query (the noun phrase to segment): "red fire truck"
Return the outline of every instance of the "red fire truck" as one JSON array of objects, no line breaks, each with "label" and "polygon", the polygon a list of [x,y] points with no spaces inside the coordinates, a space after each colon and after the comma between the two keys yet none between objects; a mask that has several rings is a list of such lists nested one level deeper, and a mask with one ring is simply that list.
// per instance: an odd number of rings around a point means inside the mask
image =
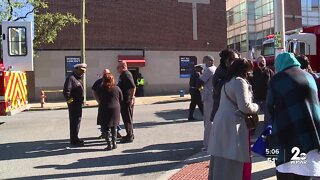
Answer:
[{"label": "red fire truck", "polygon": [[[312,68],[315,72],[319,73],[320,71],[320,25],[309,27],[308,27],[293,31],[287,35],[286,36],[286,50],[287,52],[291,52],[297,54],[302,54],[308,56]],[[275,52],[274,45],[274,39],[275,38],[271,37],[270,38],[266,40],[263,42],[263,46],[261,54],[265,57],[267,62],[267,66],[273,68],[274,64],[274,56]]]},{"label": "red fire truck", "polygon": [[26,108],[28,104],[27,95],[27,86],[26,71],[33,71],[33,54],[32,35],[32,31],[31,22],[2,22],[0,25],[1,42],[0,51],[0,116],[7,115],[11,115],[22,110]]}]

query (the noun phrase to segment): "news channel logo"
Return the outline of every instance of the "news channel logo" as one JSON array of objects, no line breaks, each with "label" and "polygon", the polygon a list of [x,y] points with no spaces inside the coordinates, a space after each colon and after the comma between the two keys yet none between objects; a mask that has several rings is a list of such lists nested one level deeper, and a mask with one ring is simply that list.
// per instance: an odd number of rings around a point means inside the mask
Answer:
[{"label": "news channel logo", "polygon": [[[293,155],[291,159],[290,160],[290,164],[306,164],[307,162],[307,157],[306,153],[302,153],[299,147],[293,147],[291,150],[292,155]],[[267,160],[271,163],[273,163],[278,160],[280,152],[280,150],[278,149],[266,149],[266,154]]]}]

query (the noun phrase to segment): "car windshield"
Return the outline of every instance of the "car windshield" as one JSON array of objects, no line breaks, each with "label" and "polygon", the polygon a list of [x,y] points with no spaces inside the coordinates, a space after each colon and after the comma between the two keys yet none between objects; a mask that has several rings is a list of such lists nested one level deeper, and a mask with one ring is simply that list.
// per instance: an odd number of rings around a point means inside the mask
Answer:
[{"label": "car windshield", "polygon": [[275,53],[274,48],[274,43],[272,42],[270,43],[263,44],[262,51],[261,55],[266,56],[270,56],[274,55],[274,51]]}]

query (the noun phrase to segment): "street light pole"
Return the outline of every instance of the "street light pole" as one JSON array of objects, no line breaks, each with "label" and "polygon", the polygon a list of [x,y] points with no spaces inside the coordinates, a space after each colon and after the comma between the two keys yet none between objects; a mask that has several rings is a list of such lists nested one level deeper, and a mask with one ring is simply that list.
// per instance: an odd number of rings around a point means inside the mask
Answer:
[{"label": "street light pole", "polygon": [[[86,63],[85,44],[85,18],[86,20],[85,15],[85,7],[86,1],[84,0],[82,0],[81,9],[81,38],[82,42],[81,49],[81,59],[82,63]],[[87,95],[86,91],[87,87],[86,89],[86,74],[84,74],[83,77],[83,88],[84,102],[85,105],[86,101],[86,93]]]},{"label": "street light pole", "polygon": [[284,6],[284,0],[274,0],[274,8],[275,26],[275,58],[280,54],[285,51],[285,25]]}]

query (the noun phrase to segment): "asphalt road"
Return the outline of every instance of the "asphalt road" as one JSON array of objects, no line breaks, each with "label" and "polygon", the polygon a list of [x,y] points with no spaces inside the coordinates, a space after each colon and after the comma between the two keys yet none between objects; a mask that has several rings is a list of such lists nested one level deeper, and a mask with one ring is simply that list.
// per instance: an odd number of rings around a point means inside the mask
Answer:
[{"label": "asphalt road", "polygon": [[[5,122],[0,125],[0,179],[60,179],[64,178],[71,179],[154,179],[160,177],[169,170],[175,167],[182,161],[200,151],[202,145],[203,125],[203,121],[187,122],[187,108],[189,104],[185,103],[177,103],[146,105],[136,106],[134,110],[134,126],[135,142],[128,144],[119,144],[118,149],[111,151],[105,151],[106,143],[102,140],[97,138],[100,134],[96,124],[96,118],[97,108],[92,108],[84,109],[82,122],[79,136],[85,140],[85,147],[75,148],[69,146],[68,114],[66,110],[31,112],[24,112],[11,117],[0,117],[0,122]],[[125,135],[125,130],[122,130],[121,134]]]}]

